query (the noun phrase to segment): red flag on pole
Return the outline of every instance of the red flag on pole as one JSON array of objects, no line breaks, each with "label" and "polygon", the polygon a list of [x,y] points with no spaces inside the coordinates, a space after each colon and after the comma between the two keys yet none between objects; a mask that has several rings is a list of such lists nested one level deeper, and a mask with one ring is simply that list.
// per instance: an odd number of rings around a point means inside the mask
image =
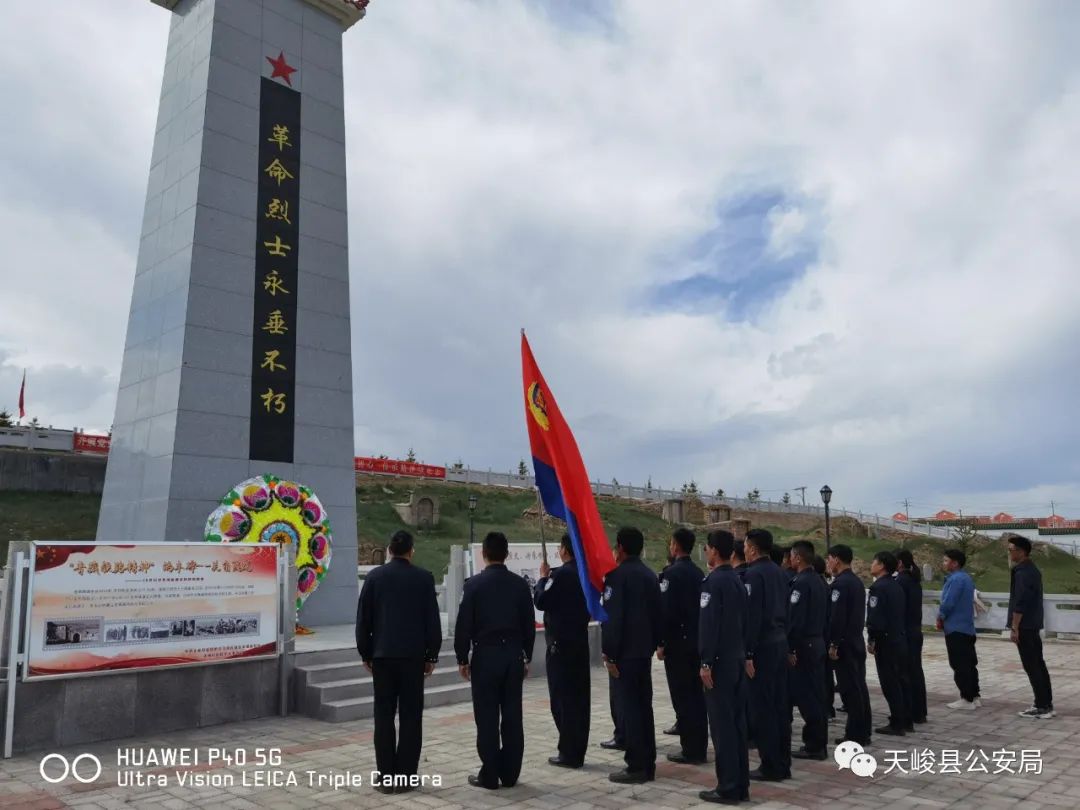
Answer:
[{"label": "red flag on pole", "polygon": [[24,373],[20,390],[18,405],[19,407],[19,419],[25,418],[25,391],[26,373],[24,368]]}]

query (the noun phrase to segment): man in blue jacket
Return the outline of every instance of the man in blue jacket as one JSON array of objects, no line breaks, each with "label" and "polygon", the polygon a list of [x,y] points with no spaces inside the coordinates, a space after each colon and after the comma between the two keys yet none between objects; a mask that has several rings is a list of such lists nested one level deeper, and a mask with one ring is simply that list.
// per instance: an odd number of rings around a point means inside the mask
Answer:
[{"label": "man in blue jacket", "polygon": [[948,708],[971,711],[981,706],[977,665],[976,636],[974,621],[974,582],[964,569],[967,557],[961,550],[951,549],[944,552],[942,564],[946,577],[942,591],[937,622],[938,629],[944,631],[949,664],[954,673],[954,681],[960,693],[960,699],[947,704]]},{"label": "man in blue jacket", "polygon": [[1020,535],[1013,535],[1008,538],[1008,552],[1012,566],[1010,574],[1010,594],[1007,620],[1012,640],[1017,646],[1023,667],[1029,678],[1034,694],[1034,702],[1030,708],[1019,713],[1022,718],[1049,719],[1055,716],[1053,705],[1051,682],[1043,655],[1043,647],[1040,633],[1044,625],[1042,574],[1030,559],[1032,547],[1030,540]]}]

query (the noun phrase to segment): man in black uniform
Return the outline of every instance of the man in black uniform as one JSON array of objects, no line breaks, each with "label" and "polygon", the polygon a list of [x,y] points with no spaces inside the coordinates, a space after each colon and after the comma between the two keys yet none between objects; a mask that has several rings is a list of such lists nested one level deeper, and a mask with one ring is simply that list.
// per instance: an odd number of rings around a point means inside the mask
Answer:
[{"label": "man in black uniform", "polygon": [[[412,565],[413,539],[407,531],[399,531],[391,538],[388,548],[390,560],[370,573],[365,581],[358,601],[356,631],[357,648],[366,669],[372,673],[374,694],[374,741],[377,769],[381,778],[376,787],[385,794],[410,790],[407,777],[417,774],[422,742],[423,680],[433,671],[442,643],[441,623],[433,576],[425,569]],[[400,727],[400,738],[396,739],[395,714]]]},{"label": "man in black uniform", "polygon": [[764,781],[781,781],[791,777],[791,752],[790,748],[791,720],[787,690],[787,635],[788,577],[770,558],[773,541],[771,533],[763,529],[753,529],[747,533],[745,545],[746,557],[749,563],[744,580],[748,606],[746,654],[745,668],[749,678],[750,708],[756,742],[761,762],[760,767],[751,773],[751,778]]},{"label": "man in black uniform", "polygon": [[[732,559],[733,569],[741,582],[745,582],[745,577],[748,566],[745,555],[745,541],[735,540],[734,551]],[[744,709],[748,743],[750,746],[754,746],[753,718],[750,708],[749,678],[744,677],[742,681],[742,687],[744,691],[742,703]]]},{"label": "man in black uniform", "polygon": [[827,635],[828,652],[836,677],[837,688],[847,713],[845,735],[835,740],[837,744],[849,740],[865,745],[870,744],[872,724],[868,691],[866,683],[866,650],[863,634],[866,606],[866,590],[862,582],[850,568],[854,553],[848,545],[831,545],[827,558],[827,565],[834,577],[830,589],[830,614]]},{"label": "man in black uniform", "polygon": [[486,569],[465,582],[455,630],[455,651],[462,678],[471,680],[474,715],[477,731],[477,749],[482,763],[479,773],[468,777],[469,784],[490,789],[515,785],[521,769],[524,746],[522,707],[523,680],[531,660],[535,638],[535,619],[530,588],[521,577],[509,571],[504,563],[508,553],[508,541],[503,533],[491,532],[484,538],[482,551]]},{"label": "man in black uniform", "polygon": [[898,567],[896,578],[905,594],[905,627],[907,643],[907,682],[909,689],[908,704],[910,708],[910,719],[914,725],[927,722],[927,699],[925,679],[922,662],[923,639],[922,626],[922,610],[923,596],[920,571],[916,564],[910,551],[906,549],[901,549],[896,552]]},{"label": "man in black uniform", "polygon": [[792,705],[797,707],[804,720],[802,747],[792,755],[801,759],[823,760],[827,758],[827,720],[822,702],[825,691],[825,664],[826,652],[824,638],[828,598],[827,589],[822,579],[813,569],[814,549],[812,542],[801,540],[793,544],[791,551],[792,568],[796,572],[791,584],[788,633],[789,671],[789,691]]},{"label": "man in black uniform", "polygon": [[545,560],[540,567],[541,577],[534,589],[534,602],[537,608],[544,611],[547,647],[546,656],[546,671],[552,715],[559,735],[557,756],[547,759],[550,764],[561,767],[580,768],[583,764],[588,741],[590,718],[590,680],[588,630],[589,615],[585,601],[570,536],[564,533],[558,551],[563,564],[552,571]]},{"label": "man in black uniform", "polygon": [[905,598],[903,590],[893,577],[897,567],[896,557],[890,552],[884,551],[876,554],[871,565],[871,575],[876,579],[870,588],[867,606],[867,620],[868,652],[874,655],[882,692],[890,711],[888,723],[874,730],[881,734],[903,736],[910,722],[906,691],[907,673],[907,641],[905,629]]},{"label": "man in black uniform", "polygon": [[[835,677],[831,660],[826,653],[824,660],[825,664],[825,683],[824,704],[827,721],[831,722],[836,716],[836,711],[834,707],[835,695]],[[815,554],[813,566],[815,572],[821,579],[825,587],[826,597],[826,633],[830,621],[831,601],[828,597],[830,590],[830,583],[827,573],[825,559],[820,555]]]},{"label": "man in black uniform", "polygon": [[608,673],[612,676],[618,713],[624,728],[626,769],[609,775],[610,781],[627,784],[643,783],[655,779],[655,730],[652,703],[651,659],[654,652],[663,643],[662,614],[657,576],[639,559],[645,540],[639,529],[627,527],[619,530],[616,539],[616,568],[606,575],[603,600],[608,619],[602,626],[602,649]]},{"label": "man in black uniform", "polygon": [[703,585],[700,597],[699,646],[701,661],[701,679],[705,689],[705,698],[715,754],[716,789],[698,793],[703,801],[728,804],[749,800],[749,776],[745,703],[745,662],[746,594],[743,584],[731,566],[734,538],[730,532],[720,530],[709,533],[706,550],[710,572]]},{"label": "man in black uniform", "polygon": [[668,548],[674,560],[659,576],[664,625],[664,645],[657,650],[657,657],[664,662],[666,677],[676,717],[675,727],[680,738],[681,751],[667,756],[670,761],[682,764],[700,764],[706,761],[707,737],[707,722],[698,651],[699,602],[704,574],[690,557],[696,539],[693,532],[685,528],[675,529]]}]

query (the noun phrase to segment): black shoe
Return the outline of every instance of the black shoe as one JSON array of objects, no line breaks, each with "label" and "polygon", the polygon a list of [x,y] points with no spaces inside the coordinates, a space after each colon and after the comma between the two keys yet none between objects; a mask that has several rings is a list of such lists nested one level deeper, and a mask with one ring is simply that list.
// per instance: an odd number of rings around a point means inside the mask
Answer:
[{"label": "black shoe", "polygon": [[828,756],[826,751],[814,752],[808,751],[803,747],[796,751],[793,751],[791,755],[793,759],[811,760],[822,761],[826,760]]},{"label": "black shoe", "polygon": [[630,771],[625,769],[609,774],[609,781],[621,784],[641,784],[655,780],[655,772],[643,771]]},{"label": "black shoe", "polygon": [[500,786],[497,784],[490,786],[483,783],[478,776],[474,774],[469,774],[467,780],[469,785],[490,790],[497,790]]},{"label": "black shoe", "polygon": [[548,764],[557,767],[572,769],[578,769],[584,766],[582,762],[574,763],[565,759],[564,760],[561,755],[547,758]]},{"label": "black shoe", "polygon": [[667,758],[670,762],[678,764],[697,765],[705,764],[707,761],[706,757],[689,757],[682,752],[667,754]]},{"label": "black shoe", "polygon": [[377,790],[381,793],[389,795],[395,793],[395,788],[391,785],[380,785],[382,784],[376,786],[376,790]]},{"label": "black shoe", "polygon": [[402,794],[411,792],[417,789],[412,785],[402,785],[394,787],[394,794]]},{"label": "black shoe", "polygon": [[864,740],[854,739],[850,739],[846,737],[838,737],[834,739],[834,744],[839,745],[843,743],[848,741],[855,742],[861,745],[866,746],[871,745],[871,741],[869,738]]},{"label": "black shoe", "polygon": [[889,725],[883,726],[875,729],[876,733],[877,733],[889,736],[906,736],[906,732],[903,728],[899,728]]},{"label": "black shoe", "polygon": [[916,725],[926,724],[928,722],[928,718],[924,716],[924,717],[914,719],[913,722]]},{"label": "black shoe", "polygon": [[621,751],[625,750],[625,745],[613,738],[613,739],[600,742],[599,746],[603,749],[610,750],[617,750]]},{"label": "black shoe", "polygon": [[721,794],[715,790],[702,791],[698,794],[701,801],[705,802],[729,805],[736,805],[744,800],[737,796]]},{"label": "black shoe", "polygon": [[775,782],[783,781],[785,777],[772,774],[768,772],[763,772],[760,767],[749,772],[749,778],[754,781]]},{"label": "black shoe", "polygon": [[662,734],[675,736],[679,735],[678,724],[676,723],[667,729],[663,730]]},{"label": "black shoe", "polygon": [[912,722],[913,723],[909,723],[903,728],[907,732],[914,732],[915,730],[914,723]]}]

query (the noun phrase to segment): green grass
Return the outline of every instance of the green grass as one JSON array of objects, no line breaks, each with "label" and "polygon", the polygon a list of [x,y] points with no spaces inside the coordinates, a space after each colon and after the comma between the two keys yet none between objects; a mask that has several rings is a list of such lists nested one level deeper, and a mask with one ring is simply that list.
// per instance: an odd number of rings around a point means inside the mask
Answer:
[{"label": "green grass", "polygon": [[[525,510],[535,508],[535,496],[532,492],[428,481],[389,479],[363,479],[357,489],[358,541],[383,546],[396,529],[407,528],[392,506],[407,501],[411,491],[440,498],[440,525],[430,530],[412,530],[416,538],[416,562],[434,572],[440,579],[448,564],[451,546],[469,542],[468,496],[473,493],[478,497],[474,531],[478,543],[489,530],[504,531],[512,542],[539,542],[540,530],[536,516],[523,517]],[[95,536],[100,497],[51,493],[0,492],[0,559],[6,560],[7,540],[91,539]],[[621,525],[634,525],[642,530],[646,538],[646,561],[658,571],[666,561],[668,538],[673,527],[641,504],[600,498],[597,505],[610,543]],[[969,570],[981,590],[989,592],[1007,591],[1010,581],[1005,542],[999,541],[976,541],[967,548]],[[1080,593],[1080,560],[1056,548],[1039,545],[1034,556],[1043,574],[1046,593]],[[920,537],[907,541],[919,564],[930,563],[936,572],[929,589],[941,587],[940,561],[944,550],[954,543]],[[851,545],[864,575],[874,552],[895,547],[895,543],[840,534],[833,537],[833,542]],[[766,525],[780,542],[811,535],[820,551],[825,550],[820,531],[799,532]],[[546,531],[553,553],[562,530],[549,525]]]}]

